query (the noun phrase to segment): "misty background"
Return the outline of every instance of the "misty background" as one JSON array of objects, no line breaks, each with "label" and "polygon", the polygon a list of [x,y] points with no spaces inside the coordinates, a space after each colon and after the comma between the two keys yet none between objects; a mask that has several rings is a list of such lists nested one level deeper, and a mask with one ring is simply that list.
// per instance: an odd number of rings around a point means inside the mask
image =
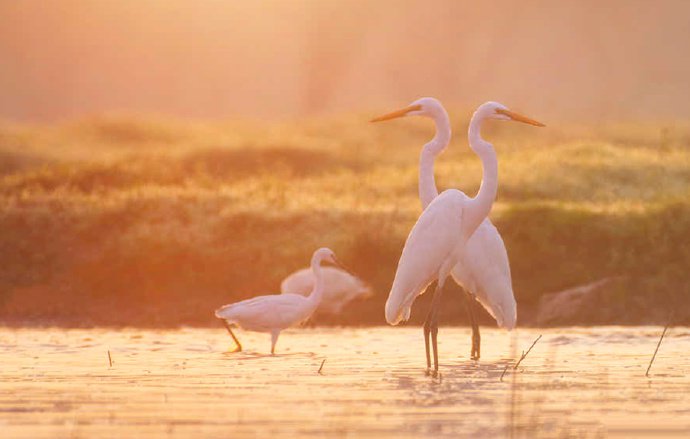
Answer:
[{"label": "misty background", "polygon": [[177,0],[157,1],[98,1],[56,0],[47,2],[0,2],[0,118],[18,121],[55,121],[89,114],[115,112],[168,114],[182,117],[271,119],[398,106],[424,95],[435,95],[447,103],[470,108],[490,98],[547,119],[678,119],[690,116],[690,56],[690,1],[596,1],[336,1],[330,0],[190,2]]}]

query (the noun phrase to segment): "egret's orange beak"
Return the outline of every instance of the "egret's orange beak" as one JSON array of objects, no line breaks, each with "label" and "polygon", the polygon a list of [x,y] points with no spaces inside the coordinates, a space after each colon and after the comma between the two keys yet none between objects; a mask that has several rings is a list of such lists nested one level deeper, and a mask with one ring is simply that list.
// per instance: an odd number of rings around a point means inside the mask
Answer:
[{"label": "egret's orange beak", "polygon": [[333,264],[336,266],[350,274],[354,276],[354,273],[345,265],[341,263],[338,259],[334,257]]},{"label": "egret's orange beak", "polygon": [[421,110],[422,106],[418,104],[416,105],[412,105],[396,111],[379,116],[374,118],[369,121],[372,122],[379,122],[389,120],[406,116],[409,113],[413,111],[417,111]]},{"label": "egret's orange beak", "polygon": [[511,120],[524,123],[535,126],[540,127],[545,127],[545,124],[515,112],[505,109],[496,109],[496,113],[502,114],[508,116]]}]

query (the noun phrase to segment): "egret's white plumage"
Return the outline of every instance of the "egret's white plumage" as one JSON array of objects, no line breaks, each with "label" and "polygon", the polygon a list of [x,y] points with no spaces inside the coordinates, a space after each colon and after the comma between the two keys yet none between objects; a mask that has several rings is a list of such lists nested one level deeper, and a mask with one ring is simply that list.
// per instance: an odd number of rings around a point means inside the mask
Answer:
[{"label": "egret's white plumage", "polygon": [[[326,266],[321,269],[324,283],[322,300],[317,309],[317,312],[323,312],[331,314],[339,314],[344,306],[356,299],[369,297],[372,293],[370,286],[360,279],[344,270],[334,267]],[[304,296],[309,295],[313,288],[315,281],[314,274],[310,268],[305,268],[292,273],[281,282],[281,294],[296,294]]]},{"label": "egret's white plumage", "polygon": [[466,210],[469,198],[462,192],[454,189],[450,189],[445,191],[432,201],[419,218],[408,235],[398,265],[393,283],[386,303],[385,314],[388,324],[395,325],[409,318],[413,301],[435,280],[444,281],[452,268],[459,259],[463,251],[463,245],[458,245],[465,241],[460,235],[463,223],[464,211]]},{"label": "egret's white plumage", "polygon": [[[447,190],[434,198],[430,187],[420,185],[420,196],[423,201],[431,199],[409,234],[403,249],[386,305],[385,313],[388,323],[396,324],[409,318],[412,303],[434,280],[438,281],[432,302],[432,306],[424,326],[427,360],[430,369],[429,344],[429,335],[431,335],[434,354],[434,372],[438,371],[437,347],[436,336],[439,305],[444,283],[453,268],[471,255],[467,243],[487,217],[496,195],[498,182],[497,159],[492,145],[481,138],[480,131],[481,124],[485,119],[514,120],[538,126],[543,124],[511,111],[501,104],[488,101],[476,110],[470,122],[468,136],[471,149],[481,158],[484,173],[481,186],[477,195],[472,199],[456,189]],[[381,121],[403,116],[424,114],[424,104],[417,102],[405,108],[372,120]],[[469,283],[477,283],[477,278],[460,271],[458,276]],[[448,125],[448,139],[451,130]],[[486,260],[479,267],[486,265]],[[440,108],[434,108],[435,113]]]},{"label": "egret's white plumage", "polygon": [[[497,229],[487,216],[466,243],[466,249],[460,262],[452,269],[451,274],[455,281],[475,297],[497,322],[499,326],[510,330],[514,328],[517,320],[517,310],[513,292],[509,261],[505,245]],[[419,195],[424,210],[438,194],[434,176],[434,160],[449,144],[451,135],[450,122],[446,111],[440,102],[433,98],[422,98],[412,103],[412,105],[421,105],[420,115],[431,118],[436,126],[436,134],[432,140],[423,147],[420,157],[419,182]]]},{"label": "egret's white plumage", "polygon": [[505,245],[496,227],[487,218],[479,227],[468,241],[466,245],[466,251],[460,263],[453,267],[451,274],[455,281],[475,296],[480,303],[497,322],[498,326],[510,330],[515,327],[517,320],[517,308],[512,287],[512,280],[508,257]]},{"label": "egret's white plumage", "polygon": [[311,270],[316,281],[312,290],[307,297],[301,295],[291,294],[258,296],[254,298],[223,306],[215,311],[215,316],[223,320],[230,334],[237,345],[236,351],[241,350],[241,346],[231,329],[230,325],[234,324],[245,330],[271,333],[272,339],[271,353],[274,353],[275,347],[280,331],[303,322],[309,318],[317,308],[322,299],[324,283],[322,274],[321,261],[327,261],[338,264],[333,252],[327,248],[320,248],[314,252],[311,261]]}]

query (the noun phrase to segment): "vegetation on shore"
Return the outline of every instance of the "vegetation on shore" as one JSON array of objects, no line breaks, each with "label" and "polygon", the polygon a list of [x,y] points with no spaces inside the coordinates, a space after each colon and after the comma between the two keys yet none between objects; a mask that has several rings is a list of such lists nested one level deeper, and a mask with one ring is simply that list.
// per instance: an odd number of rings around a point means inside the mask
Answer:
[{"label": "vegetation on shore", "polygon": [[[103,116],[55,125],[28,126],[0,123],[0,319],[3,323],[149,325],[214,324],[213,309],[221,304],[277,291],[282,277],[306,265],[314,248],[326,245],[374,287],[375,295],[369,301],[350,304],[343,315],[320,323],[383,324],[383,307],[404,240],[421,209],[417,196],[417,164],[420,148],[434,133],[429,121],[409,119],[384,125],[369,125],[364,114],[327,119],[271,123],[174,120],[150,117]],[[591,127],[553,123],[542,131],[496,122],[486,126],[485,137],[495,144],[500,162],[499,198],[491,215],[505,239],[511,262],[516,296],[520,306],[519,323],[528,324],[541,295],[608,276],[623,276],[626,280],[582,317],[581,323],[664,323],[670,309],[677,308],[676,321],[690,323],[690,309],[679,306],[690,298],[690,245],[690,127],[680,123],[630,123]],[[436,173],[439,188],[457,187],[473,195],[481,182],[481,163],[466,145],[466,119],[454,119],[454,141],[437,162]],[[445,322],[461,322],[465,316],[463,302],[450,292],[446,294]],[[422,302],[412,314],[418,322],[426,310]]]}]

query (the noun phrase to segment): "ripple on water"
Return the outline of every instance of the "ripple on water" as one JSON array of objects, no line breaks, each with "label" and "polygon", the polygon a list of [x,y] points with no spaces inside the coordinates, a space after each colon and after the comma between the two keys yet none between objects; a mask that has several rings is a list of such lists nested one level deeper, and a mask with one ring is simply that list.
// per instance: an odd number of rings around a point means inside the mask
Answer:
[{"label": "ripple on water", "polygon": [[[504,437],[512,427],[524,437],[558,437],[585,433],[592,436],[601,432],[647,426],[674,431],[690,426],[690,379],[690,330],[672,327],[659,351],[649,378],[643,376],[660,334],[660,328],[562,328],[506,332],[483,328],[481,361],[468,361],[470,331],[466,328],[442,328],[439,336],[440,378],[426,377],[424,347],[419,328],[309,328],[284,331],[278,343],[276,355],[269,355],[270,342],[266,334],[239,333],[245,351],[233,354],[226,352],[231,340],[224,331],[186,328],[178,331],[17,329],[0,330],[0,422],[6,437],[219,437],[293,436],[410,437]],[[539,333],[543,336],[516,371],[512,369],[513,357],[528,348]],[[660,436],[659,430],[649,430],[648,437]],[[109,365],[108,350],[114,365]]]}]

